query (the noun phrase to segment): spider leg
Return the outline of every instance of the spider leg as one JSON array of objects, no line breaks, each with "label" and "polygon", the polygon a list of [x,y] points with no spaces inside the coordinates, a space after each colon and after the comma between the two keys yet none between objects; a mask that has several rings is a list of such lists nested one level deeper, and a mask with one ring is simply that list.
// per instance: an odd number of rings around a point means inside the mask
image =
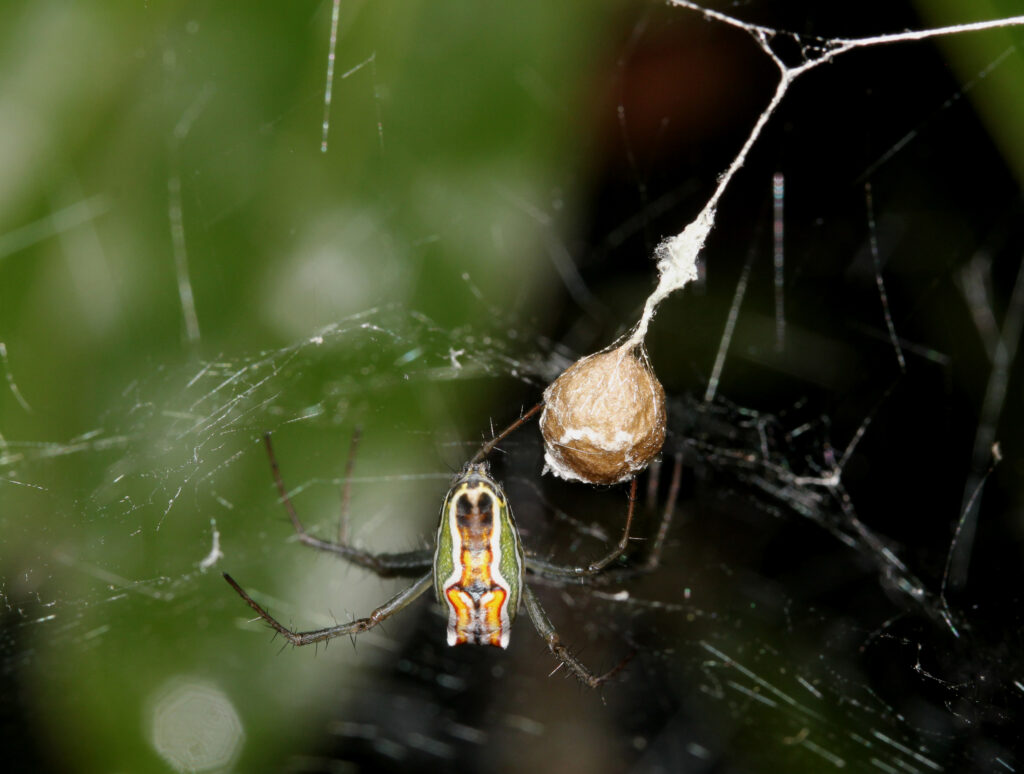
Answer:
[{"label": "spider leg", "polygon": [[534,556],[526,556],[526,565],[532,572],[542,575],[560,578],[581,578],[595,575],[600,573],[623,553],[628,545],[636,498],[637,481],[635,477],[631,483],[629,494],[629,502],[625,526],[621,538],[611,552],[586,566],[564,566],[551,563]]},{"label": "spider leg", "polygon": [[601,675],[595,675],[562,644],[555,629],[535,594],[528,586],[524,586],[523,592],[524,602],[529,615],[538,633],[546,642],[551,653],[564,665],[569,668],[580,681],[592,688],[596,688],[622,670],[634,654],[631,653],[617,665],[607,672]]},{"label": "spider leg", "polygon": [[420,596],[432,585],[432,572],[428,572],[371,613],[369,617],[355,620],[347,623],[321,629],[303,632],[293,632],[274,619],[268,612],[252,599],[230,575],[223,573],[225,579],[256,613],[274,629],[294,645],[301,646],[328,640],[338,636],[359,634],[368,630],[403,609]]},{"label": "spider leg", "polygon": [[476,464],[484,460],[497,445],[509,435],[524,424],[538,412],[543,408],[543,402],[540,402],[527,411],[522,416],[507,427],[497,435],[483,445],[471,461],[471,464]]},{"label": "spider leg", "polygon": [[658,566],[665,541],[675,510],[680,489],[683,460],[682,452],[676,453],[666,506],[651,551],[644,565],[645,569],[652,570]]},{"label": "spider leg", "polygon": [[[264,433],[264,441],[271,467],[273,477],[281,500],[300,541],[304,544],[315,548],[337,554],[349,562],[369,570],[382,577],[390,577],[401,576],[410,577],[418,575],[432,566],[433,552],[428,550],[383,554],[374,554],[347,544],[343,539],[338,542],[327,541],[309,534],[305,529],[287,493],[273,449],[270,433]],[[347,520],[348,485],[343,491],[343,514]],[[350,455],[354,453],[357,437],[351,448]],[[339,527],[339,536],[343,535],[344,529]],[[351,456],[347,470],[351,471]]]}]

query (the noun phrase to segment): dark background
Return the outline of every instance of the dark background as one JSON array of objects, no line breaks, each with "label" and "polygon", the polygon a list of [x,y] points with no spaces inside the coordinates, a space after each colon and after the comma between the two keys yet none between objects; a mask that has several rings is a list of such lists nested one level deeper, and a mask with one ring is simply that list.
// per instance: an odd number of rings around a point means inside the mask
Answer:
[{"label": "dark background", "polygon": [[[656,571],[584,588],[536,586],[563,638],[597,671],[635,654],[619,677],[595,693],[561,672],[523,615],[507,652],[445,646],[443,619],[426,599],[355,644],[283,651],[218,576],[227,569],[287,624],[309,629],[366,613],[401,588],[296,544],[273,487],[258,437],[270,429],[294,503],[317,535],[334,534],[350,433],[363,427],[352,485],[352,535],[361,546],[390,551],[429,546],[448,479],[489,432],[513,419],[573,357],[602,348],[632,325],[654,283],[653,248],[696,216],[773,93],[778,72],[745,32],[657,2],[342,3],[328,151],[320,153],[330,3],[7,3],[0,11],[0,328],[6,384],[0,392],[0,710],[7,768],[19,771],[442,771],[1012,771],[1020,768],[1021,404],[1016,349],[1021,317],[1023,68],[1015,29],[855,51],[798,79],[722,200],[697,283],[661,305],[646,345],[669,398],[669,435],[659,470],[644,478],[632,567],[645,560],[679,459],[683,482],[665,552]],[[528,548],[562,562],[586,563],[622,525],[624,491],[562,485],[545,476],[534,426],[510,438],[494,467],[507,486]],[[1022,14],[1021,4],[921,3],[732,3],[719,10],[780,31],[774,48],[792,65],[824,41]],[[785,176],[785,347],[775,343],[772,177]],[[703,398],[744,266],[747,287],[713,401]],[[871,247],[866,184],[889,311],[906,360],[901,370],[887,329]],[[183,243],[200,332],[190,337],[179,292]],[[204,569],[216,532],[224,558]],[[817,484],[843,459],[840,485]]]}]

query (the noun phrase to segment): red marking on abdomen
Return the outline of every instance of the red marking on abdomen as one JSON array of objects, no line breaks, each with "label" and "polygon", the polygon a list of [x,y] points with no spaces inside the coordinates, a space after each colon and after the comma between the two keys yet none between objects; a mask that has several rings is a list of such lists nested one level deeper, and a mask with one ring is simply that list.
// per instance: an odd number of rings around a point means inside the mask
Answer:
[{"label": "red marking on abdomen", "polygon": [[493,554],[490,548],[491,534],[493,527],[490,513],[480,514],[474,506],[473,512],[460,515],[458,528],[462,547],[459,557],[461,572],[459,579],[445,590],[446,597],[455,612],[455,644],[469,643],[501,647],[502,621],[502,608],[508,596],[507,591],[495,583],[491,573]]}]

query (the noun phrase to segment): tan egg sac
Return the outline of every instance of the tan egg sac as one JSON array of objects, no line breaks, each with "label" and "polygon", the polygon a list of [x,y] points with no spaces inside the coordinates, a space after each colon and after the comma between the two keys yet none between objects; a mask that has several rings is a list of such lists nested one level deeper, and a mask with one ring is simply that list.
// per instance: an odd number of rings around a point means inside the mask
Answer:
[{"label": "tan egg sac", "polygon": [[642,470],[661,449],[665,438],[666,415],[664,390],[652,371],[642,350],[639,355],[631,348],[624,347],[581,358],[560,375],[545,391],[541,430],[544,439],[547,470],[562,478],[596,484],[611,484],[630,479]]}]

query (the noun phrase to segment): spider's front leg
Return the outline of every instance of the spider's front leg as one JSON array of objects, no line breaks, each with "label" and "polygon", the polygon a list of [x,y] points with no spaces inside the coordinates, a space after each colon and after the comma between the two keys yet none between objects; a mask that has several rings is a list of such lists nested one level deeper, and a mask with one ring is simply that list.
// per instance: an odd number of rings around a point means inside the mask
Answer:
[{"label": "spider's front leg", "polygon": [[484,443],[469,463],[474,464],[484,461],[498,444],[517,429],[523,425],[543,408],[543,402],[540,402],[524,413],[516,420],[490,440]]},{"label": "spider's front leg", "polygon": [[339,636],[361,634],[403,609],[420,596],[432,585],[433,572],[429,572],[381,606],[376,609],[367,617],[331,627],[303,632],[294,632],[282,625],[248,595],[234,579],[225,572],[224,578],[255,612],[274,629],[294,645],[301,646],[332,639]]},{"label": "spider's front leg", "polygon": [[562,664],[569,668],[580,681],[592,688],[597,688],[624,668],[635,654],[631,653],[617,665],[607,672],[601,675],[595,675],[563,645],[554,627],[533,591],[528,586],[524,586],[523,597],[527,611],[538,633],[547,643],[550,651]]},{"label": "spider's front leg", "polygon": [[347,561],[371,571],[381,577],[415,577],[432,566],[433,556],[432,551],[418,551],[384,554],[374,554],[347,544],[345,537],[345,528],[347,508],[349,497],[349,483],[355,451],[358,441],[358,433],[353,436],[346,468],[346,480],[342,497],[342,518],[339,525],[339,541],[335,542],[320,539],[308,533],[301,522],[286,490],[272,445],[270,433],[266,432],[263,437],[273,476],[279,495],[299,539],[303,544],[339,555]]}]

